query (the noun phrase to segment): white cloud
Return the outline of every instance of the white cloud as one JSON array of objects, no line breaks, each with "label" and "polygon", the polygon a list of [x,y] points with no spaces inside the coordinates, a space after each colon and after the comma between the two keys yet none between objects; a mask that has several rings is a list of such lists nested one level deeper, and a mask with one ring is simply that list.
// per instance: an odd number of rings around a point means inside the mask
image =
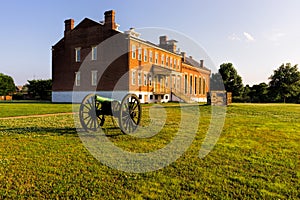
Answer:
[{"label": "white cloud", "polygon": [[280,40],[284,35],[285,37],[285,34],[281,32],[278,32],[274,33],[269,36],[269,40],[276,42]]},{"label": "white cloud", "polygon": [[243,32],[244,36],[245,36],[247,41],[254,41],[255,40],[253,36],[250,34],[246,32]]},{"label": "white cloud", "polygon": [[240,41],[241,40],[240,37],[239,37],[234,33],[228,36],[228,38],[229,40],[234,41]]}]

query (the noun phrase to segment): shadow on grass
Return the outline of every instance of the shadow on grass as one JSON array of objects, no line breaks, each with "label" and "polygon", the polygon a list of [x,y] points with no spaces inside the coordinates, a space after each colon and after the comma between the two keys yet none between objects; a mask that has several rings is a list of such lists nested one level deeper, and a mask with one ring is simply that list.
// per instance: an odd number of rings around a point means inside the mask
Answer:
[{"label": "shadow on grass", "polygon": [[[43,135],[47,134],[58,135],[69,135],[78,136],[78,133],[83,132],[85,132],[85,130],[77,129],[72,127],[66,128],[60,128],[40,127],[25,127],[27,128],[22,127],[6,128],[2,126],[2,128],[0,125],[0,135],[3,134],[29,134],[38,134]],[[112,137],[110,138],[116,137],[122,135],[124,135],[120,130],[118,127],[110,127],[106,128],[103,128],[103,132],[105,133],[106,137]],[[89,134],[93,134],[92,132]]]},{"label": "shadow on grass", "polygon": [[41,127],[23,127],[5,128],[1,127],[0,129],[0,133],[2,132],[6,133],[15,134],[30,134],[32,133],[44,135],[44,134],[67,135],[65,134],[71,135],[77,135],[77,132],[75,128],[59,128]]}]

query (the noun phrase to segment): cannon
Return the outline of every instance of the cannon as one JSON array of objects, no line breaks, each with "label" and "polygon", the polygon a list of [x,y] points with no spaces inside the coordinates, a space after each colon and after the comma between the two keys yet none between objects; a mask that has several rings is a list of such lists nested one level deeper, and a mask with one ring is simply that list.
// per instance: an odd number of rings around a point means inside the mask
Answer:
[{"label": "cannon", "polygon": [[100,96],[96,94],[90,94],[85,97],[82,101],[80,106],[79,113],[80,122],[83,128],[87,131],[95,131],[104,125],[106,116],[112,116],[119,119],[118,120],[119,127],[123,133],[127,134],[134,133],[137,129],[137,128],[140,123],[141,117],[142,112],[140,102],[138,98],[135,94],[131,94],[129,93],[120,101],[113,99]]}]

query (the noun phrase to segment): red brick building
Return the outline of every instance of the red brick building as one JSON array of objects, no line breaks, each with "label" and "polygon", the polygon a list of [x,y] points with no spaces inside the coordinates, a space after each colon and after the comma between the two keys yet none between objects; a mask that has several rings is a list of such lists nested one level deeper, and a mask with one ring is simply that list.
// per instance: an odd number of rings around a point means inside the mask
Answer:
[{"label": "red brick building", "polygon": [[140,38],[138,33],[133,29],[124,32],[118,31],[118,26],[115,21],[115,11],[106,11],[104,22],[96,22],[87,18],[82,21],[74,28],[74,19],[65,20],[65,26],[64,37],[56,44],[52,48],[52,79],[53,81],[52,102],[69,102],[80,101],[87,93],[96,92],[103,96],[110,97],[115,93],[135,93],[143,103],[149,102],[188,101],[206,102],[206,94],[209,90],[209,84],[210,70],[205,67],[203,61],[197,62],[192,57],[188,57],[182,52],[178,52],[176,45],[177,41],[173,40],[168,40],[167,36],[161,36],[159,45],[151,43]]}]

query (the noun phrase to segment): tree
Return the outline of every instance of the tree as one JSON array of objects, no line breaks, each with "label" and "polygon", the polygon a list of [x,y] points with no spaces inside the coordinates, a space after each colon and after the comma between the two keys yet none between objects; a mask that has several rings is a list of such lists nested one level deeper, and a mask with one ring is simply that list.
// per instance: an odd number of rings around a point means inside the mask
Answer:
[{"label": "tree", "polygon": [[16,89],[13,78],[7,75],[5,75],[1,73],[0,74],[0,94],[1,96],[5,96],[14,93]]},{"label": "tree", "polygon": [[288,63],[286,64],[282,64],[278,69],[274,70],[274,74],[269,77],[270,80],[269,85],[269,91],[271,98],[272,96],[273,101],[278,101],[285,102],[289,99],[288,98],[292,99],[298,96],[299,96],[300,90],[300,73],[297,68],[297,65],[292,66],[290,65],[292,64]]},{"label": "tree", "polygon": [[226,91],[228,92],[232,92],[232,96],[235,97],[239,97],[242,95],[243,89],[243,85],[241,76],[238,75],[237,72],[233,66],[233,64],[231,63],[224,63],[220,66],[219,73],[221,74],[225,88]]},{"label": "tree", "polygon": [[268,102],[268,85],[265,83],[261,83],[257,85],[254,85],[250,88],[250,92],[248,94],[250,98],[250,101],[254,103],[263,103]]},{"label": "tree", "polygon": [[30,84],[27,84],[24,86],[28,88],[28,93],[34,97],[34,98],[39,99],[45,100],[49,100],[51,96],[52,82],[52,80],[50,79],[47,80],[28,80],[28,82]]},{"label": "tree", "polygon": [[224,85],[222,78],[223,77],[219,74],[221,73],[212,73],[210,79],[210,89],[213,90],[225,90]]}]

